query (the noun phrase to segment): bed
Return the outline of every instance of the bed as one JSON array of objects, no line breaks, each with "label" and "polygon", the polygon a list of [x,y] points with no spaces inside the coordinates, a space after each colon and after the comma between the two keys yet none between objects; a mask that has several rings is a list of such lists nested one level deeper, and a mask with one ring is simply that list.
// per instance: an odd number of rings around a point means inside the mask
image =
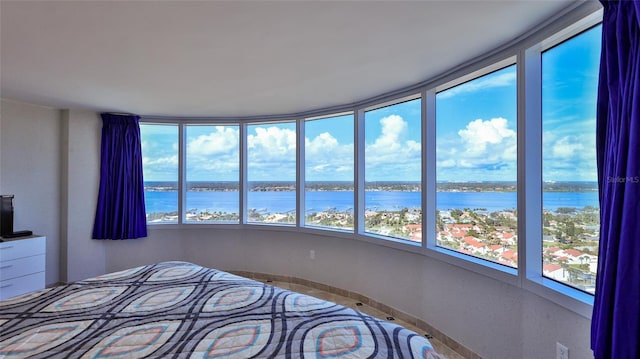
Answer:
[{"label": "bed", "polygon": [[251,358],[441,358],[426,338],[393,323],[377,319],[347,307],[221,271],[185,262],[164,262],[121,271],[0,301],[0,358]]}]

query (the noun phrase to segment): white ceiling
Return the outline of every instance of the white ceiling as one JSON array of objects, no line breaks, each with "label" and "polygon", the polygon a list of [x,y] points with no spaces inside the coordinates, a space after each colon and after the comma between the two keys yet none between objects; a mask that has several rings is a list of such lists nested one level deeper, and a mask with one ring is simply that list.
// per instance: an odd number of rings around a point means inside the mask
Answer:
[{"label": "white ceiling", "polygon": [[288,114],[355,102],[427,80],[508,42],[572,4],[568,0],[476,1],[289,1],[285,2],[209,1],[2,1],[0,5],[1,21],[0,83],[2,97],[47,106],[137,113],[141,115],[238,116]]}]

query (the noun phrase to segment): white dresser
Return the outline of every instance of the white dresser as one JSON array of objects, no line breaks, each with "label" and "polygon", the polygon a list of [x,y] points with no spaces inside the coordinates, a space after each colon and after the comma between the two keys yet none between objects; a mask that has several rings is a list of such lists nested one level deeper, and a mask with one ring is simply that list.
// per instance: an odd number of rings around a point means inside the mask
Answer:
[{"label": "white dresser", "polygon": [[45,288],[46,245],[46,237],[40,236],[29,236],[29,237],[10,239],[4,239],[4,242],[0,242],[0,300],[37,290]]}]

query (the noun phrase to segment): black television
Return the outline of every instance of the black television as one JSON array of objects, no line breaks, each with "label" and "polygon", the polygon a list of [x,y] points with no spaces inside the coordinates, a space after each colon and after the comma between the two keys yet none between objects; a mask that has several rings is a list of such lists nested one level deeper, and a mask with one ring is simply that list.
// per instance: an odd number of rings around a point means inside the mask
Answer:
[{"label": "black television", "polygon": [[4,236],[12,234],[13,232],[14,213],[13,202],[14,195],[0,195],[0,236]]}]

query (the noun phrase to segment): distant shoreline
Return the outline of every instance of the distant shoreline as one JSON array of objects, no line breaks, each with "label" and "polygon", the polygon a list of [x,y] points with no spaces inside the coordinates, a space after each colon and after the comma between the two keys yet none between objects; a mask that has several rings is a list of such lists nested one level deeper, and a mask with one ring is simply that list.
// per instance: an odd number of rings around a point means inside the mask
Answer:
[{"label": "distant shoreline", "polygon": [[[437,192],[517,192],[516,182],[437,182]],[[597,182],[557,181],[557,182],[543,182],[543,192],[598,192]],[[365,191],[390,191],[419,192],[421,188],[420,182],[410,181],[403,182],[397,181],[376,181],[365,183]],[[192,181],[187,183],[187,191],[201,192],[208,191],[219,191],[226,192],[239,191],[238,182],[225,181],[213,182]],[[250,191],[270,192],[296,191],[296,184],[292,181],[249,181],[248,186]],[[304,188],[309,191],[354,191],[353,183],[340,181],[308,181]],[[161,181],[145,181],[145,191],[155,192],[160,191],[178,191],[177,182]]]}]

